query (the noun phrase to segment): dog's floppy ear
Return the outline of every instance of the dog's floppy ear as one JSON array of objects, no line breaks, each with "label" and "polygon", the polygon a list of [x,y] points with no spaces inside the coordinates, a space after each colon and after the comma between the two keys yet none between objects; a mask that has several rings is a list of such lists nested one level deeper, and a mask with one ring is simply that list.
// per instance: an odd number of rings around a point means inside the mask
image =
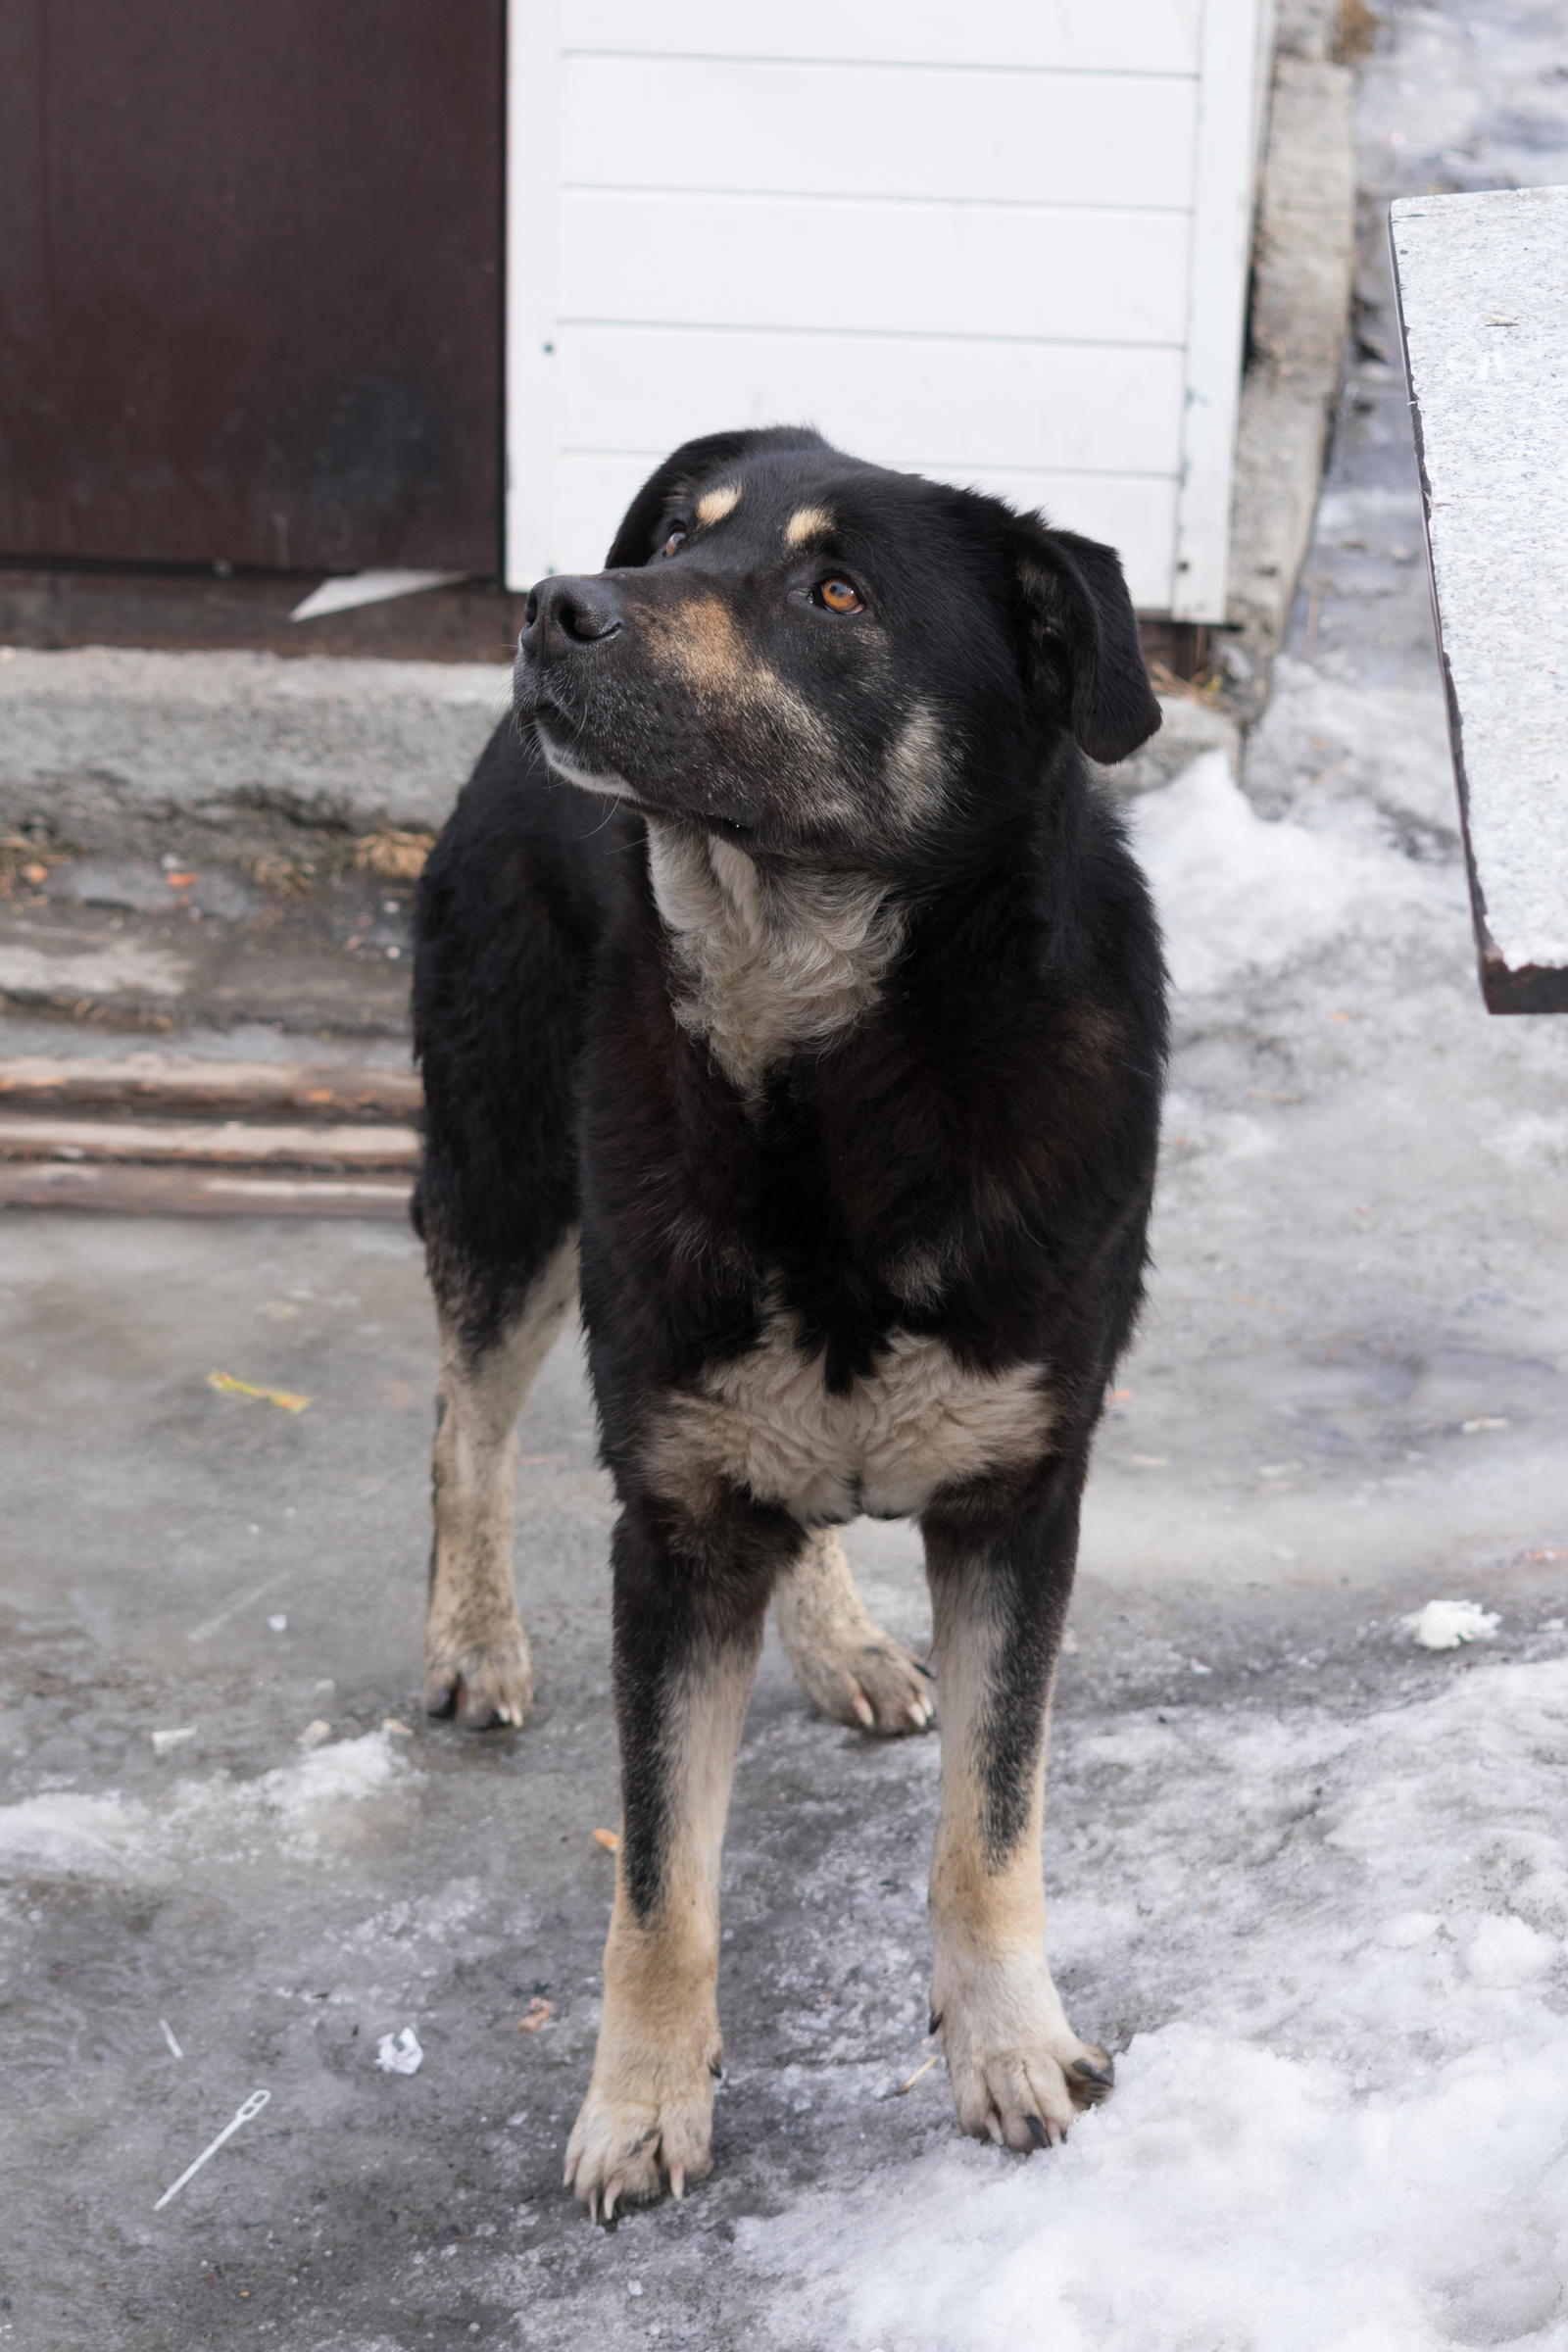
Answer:
[{"label": "dog's floppy ear", "polygon": [[1161,726],[1161,713],[1148,677],[1136,619],[1118,557],[1112,548],[1031,519],[1015,535],[1012,546],[1026,675],[1033,691],[1056,704],[1081,748],[1095,760],[1109,765],[1126,758]]},{"label": "dog's floppy ear", "polygon": [[827,446],[808,428],[773,427],[715,433],[685,443],[663,462],[638,493],[619,527],[606,561],[605,569],[639,567],[649,563],[656,551],[656,533],[670,507],[717,470],[768,447],[782,451]]}]

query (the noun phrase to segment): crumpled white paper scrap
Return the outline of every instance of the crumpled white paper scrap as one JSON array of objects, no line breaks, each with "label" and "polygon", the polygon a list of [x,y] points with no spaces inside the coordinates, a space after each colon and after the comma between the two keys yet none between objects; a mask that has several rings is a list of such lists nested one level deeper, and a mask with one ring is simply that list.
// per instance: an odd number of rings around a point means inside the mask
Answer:
[{"label": "crumpled white paper scrap", "polygon": [[390,2033],[380,2038],[377,2049],[376,2064],[381,2070],[410,2077],[417,2072],[424,2054],[413,2027],[409,2025],[397,2036]]}]

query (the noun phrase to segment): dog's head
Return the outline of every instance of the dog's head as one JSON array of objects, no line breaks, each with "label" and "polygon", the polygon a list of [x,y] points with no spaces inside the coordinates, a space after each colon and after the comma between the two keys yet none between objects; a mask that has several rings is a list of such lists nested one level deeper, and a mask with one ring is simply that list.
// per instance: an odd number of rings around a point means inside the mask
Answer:
[{"label": "dog's head", "polygon": [[952,853],[962,833],[1011,818],[1040,782],[1064,733],[1102,762],[1124,758],[1160,724],[1120,565],[1113,551],[1015,513],[1000,501],[848,459],[808,429],[781,428],[711,436],[679,449],[638,493],[598,576],[550,576],[530,594],[515,665],[515,702],[554,769],[571,782],[661,815],[696,820],[755,852],[898,875]]}]

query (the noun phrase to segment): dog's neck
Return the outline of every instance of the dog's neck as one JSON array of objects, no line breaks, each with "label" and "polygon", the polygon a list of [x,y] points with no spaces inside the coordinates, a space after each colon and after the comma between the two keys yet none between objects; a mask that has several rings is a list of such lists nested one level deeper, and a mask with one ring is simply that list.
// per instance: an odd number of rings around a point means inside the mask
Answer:
[{"label": "dog's neck", "polygon": [[743,851],[698,827],[650,818],[650,869],[655,902],[673,948],[675,1016],[692,1035],[707,1040],[712,1058],[741,1094],[755,1100],[766,1070],[793,1053],[821,1047],[867,1011],[904,941],[906,919],[884,886],[862,877],[790,868],[763,872]]}]

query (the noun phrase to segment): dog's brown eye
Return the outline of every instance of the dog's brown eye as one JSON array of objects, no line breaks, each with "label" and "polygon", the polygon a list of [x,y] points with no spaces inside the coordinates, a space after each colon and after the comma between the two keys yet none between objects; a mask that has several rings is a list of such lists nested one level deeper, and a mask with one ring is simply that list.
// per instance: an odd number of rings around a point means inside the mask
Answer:
[{"label": "dog's brown eye", "polygon": [[857,590],[847,581],[836,578],[820,583],[817,594],[822,604],[833,612],[848,613],[858,612],[863,609],[861,600]]},{"label": "dog's brown eye", "polygon": [[686,541],[688,534],[685,526],[676,524],[671,530],[661,551],[662,556],[667,558],[673,556]]}]

